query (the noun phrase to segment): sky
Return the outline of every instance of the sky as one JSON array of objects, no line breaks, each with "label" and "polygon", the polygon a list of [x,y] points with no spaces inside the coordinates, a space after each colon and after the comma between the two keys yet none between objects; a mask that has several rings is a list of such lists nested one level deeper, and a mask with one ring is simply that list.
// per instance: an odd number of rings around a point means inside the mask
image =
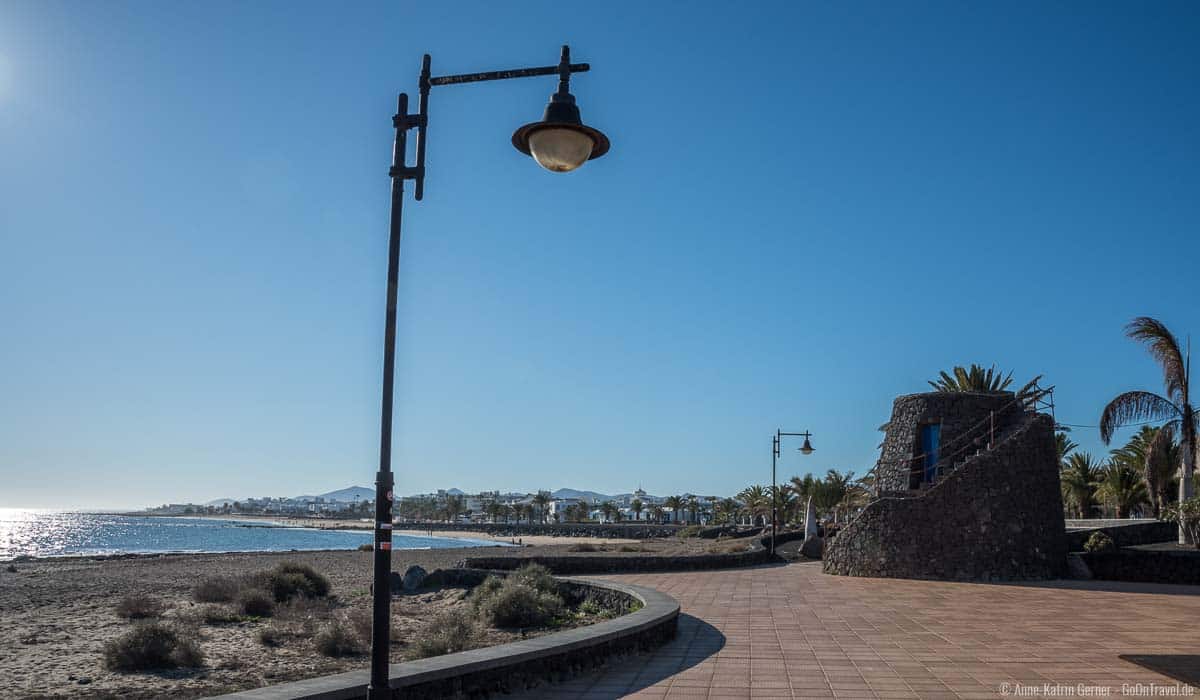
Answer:
[{"label": "sky", "polygon": [[[300,495],[373,482],[378,453],[392,116],[398,91],[414,93],[422,53],[432,54],[434,75],[556,64],[561,43],[593,70],[571,80],[584,120],[610,136],[612,151],[569,175],[547,173],[510,146],[511,131],[541,117],[554,77],[433,88],[424,201],[406,200],[400,273],[394,470],[398,491],[579,489],[727,495],[769,479],[773,431],[812,431],[815,453],[804,457],[786,444],[779,475],[871,469],[894,396],[922,391],[941,369],[975,362],[1054,385],[1058,421],[1094,426],[1106,401],[1125,389],[1162,390],[1157,366],[1121,329],[1133,316],[1152,315],[1200,343],[1196,266],[1200,243],[1200,4],[1184,2],[524,3],[85,2],[7,0],[0,16],[0,506],[117,508],[231,497]],[[1093,454],[1105,451],[1094,428],[1076,427],[1071,436]]]}]

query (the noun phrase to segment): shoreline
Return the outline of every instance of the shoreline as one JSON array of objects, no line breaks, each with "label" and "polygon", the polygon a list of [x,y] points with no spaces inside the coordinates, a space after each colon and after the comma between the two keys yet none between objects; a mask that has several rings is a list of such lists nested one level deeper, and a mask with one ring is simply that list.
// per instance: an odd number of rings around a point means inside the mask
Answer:
[{"label": "shoreline", "polygon": [[[513,545],[535,546],[566,543],[609,544],[636,544],[642,540],[627,538],[597,537],[585,536],[525,535],[510,537],[498,536],[479,530],[441,530],[434,524],[430,529],[393,529],[393,534],[477,542],[494,546]],[[351,530],[372,531],[372,522],[345,518],[304,518],[289,516],[279,517],[241,514],[213,515],[152,515],[148,517],[196,518],[250,522],[270,522],[278,525],[260,525],[260,527],[289,527],[325,530]]]}]

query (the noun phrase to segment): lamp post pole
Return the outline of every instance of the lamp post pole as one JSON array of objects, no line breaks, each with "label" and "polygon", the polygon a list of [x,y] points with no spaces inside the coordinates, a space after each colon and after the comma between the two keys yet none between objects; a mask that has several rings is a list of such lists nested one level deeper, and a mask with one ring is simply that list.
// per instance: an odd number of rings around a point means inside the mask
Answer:
[{"label": "lamp post pole", "polygon": [[772,468],[771,491],[772,506],[771,513],[771,527],[770,554],[774,555],[777,530],[778,488],[776,473],[777,460],[780,455],[781,444],[784,437],[804,437],[804,444],[797,450],[806,455],[811,454],[814,450],[810,443],[811,433],[807,431],[802,433],[796,432],[784,432],[778,429],[772,439]]},{"label": "lamp post pole", "polygon": [[[395,135],[390,172],[391,186],[379,464],[377,472],[372,596],[373,604],[369,700],[389,700],[393,697],[389,681],[390,613],[391,593],[390,589],[394,486],[391,464],[399,257],[405,180],[414,180],[414,200],[423,199],[429,92],[436,86],[550,75],[558,75],[558,91],[552,95],[542,120],[522,126],[512,137],[513,144],[520,152],[530,155],[543,167],[554,172],[567,172],[607,152],[610,143],[602,132],[583,124],[569,88],[570,74],[590,70],[589,64],[571,64],[568,46],[563,46],[558,65],[436,77],[431,76],[431,56],[424,55],[418,81],[419,101],[417,114],[409,114],[408,94],[399,94],[394,122]],[[415,166],[407,167],[407,132],[416,128]]]}]

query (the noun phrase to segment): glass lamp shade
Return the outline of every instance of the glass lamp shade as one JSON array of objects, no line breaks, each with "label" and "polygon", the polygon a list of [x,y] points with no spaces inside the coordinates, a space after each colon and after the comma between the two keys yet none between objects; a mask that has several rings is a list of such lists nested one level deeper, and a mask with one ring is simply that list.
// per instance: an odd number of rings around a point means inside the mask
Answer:
[{"label": "glass lamp shade", "polygon": [[528,134],[528,144],[529,152],[539,165],[552,172],[569,172],[579,167],[591,157],[595,143],[591,136],[576,129],[554,126],[547,126],[535,130]]},{"label": "glass lamp shade", "polygon": [[811,454],[814,450],[808,438],[805,438],[803,445],[798,449],[801,453],[806,455]]}]

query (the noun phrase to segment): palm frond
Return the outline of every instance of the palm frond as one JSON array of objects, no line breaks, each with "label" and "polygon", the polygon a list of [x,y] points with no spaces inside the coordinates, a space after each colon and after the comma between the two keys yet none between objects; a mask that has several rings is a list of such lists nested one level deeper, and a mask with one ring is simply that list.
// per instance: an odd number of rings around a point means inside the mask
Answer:
[{"label": "palm frond", "polygon": [[1178,402],[1183,401],[1187,380],[1186,364],[1178,341],[1164,324],[1152,317],[1137,317],[1126,326],[1126,336],[1145,344],[1149,352],[1162,368],[1167,397],[1173,401]]},{"label": "palm frond", "polygon": [[1118,395],[1105,406],[1100,421],[1100,435],[1103,442],[1108,445],[1116,429],[1135,421],[1148,420],[1166,420],[1180,416],[1180,410],[1168,399],[1153,393],[1144,391],[1130,391]]}]

